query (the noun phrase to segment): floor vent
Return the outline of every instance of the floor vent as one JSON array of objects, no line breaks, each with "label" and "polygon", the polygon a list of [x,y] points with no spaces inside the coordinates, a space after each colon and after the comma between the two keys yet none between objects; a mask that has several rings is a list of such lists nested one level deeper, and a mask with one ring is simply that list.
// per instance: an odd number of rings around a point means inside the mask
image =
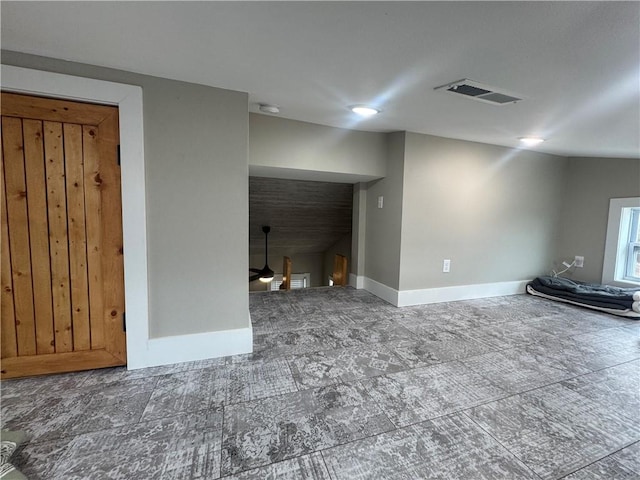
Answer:
[{"label": "floor vent", "polygon": [[501,105],[513,104],[523,99],[508,92],[501,90],[467,79],[463,79],[437,87],[434,90],[440,90],[472,99],[495,105]]}]

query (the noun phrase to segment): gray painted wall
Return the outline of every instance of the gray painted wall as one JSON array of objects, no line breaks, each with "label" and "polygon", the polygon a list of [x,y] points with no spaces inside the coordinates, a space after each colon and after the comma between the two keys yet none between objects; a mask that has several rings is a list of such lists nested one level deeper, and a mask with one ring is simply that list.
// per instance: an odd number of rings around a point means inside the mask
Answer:
[{"label": "gray painted wall", "polygon": [[366,184],[360,183],[354,184],[353,197],[352,232],[351,261],[349,269],[350,273],[359,276],[365,276],[365,262],[366,214]]},{"label": "gray painted wall", "polygon": [[574,279],[600,283],[602,275],[609,205],[610,198],[640,197],[640,159],[588,158],[569,158],[567,179],[564,196],[556,261],[560,264],[563,260],[571,262],[576,255],[585,256],[584,268],[569,272]]},{"label": "gray painted wall", "polygon": [[[412,133],[407,133],[404,163],[400,277],[400,290],[407,290],[530,279],[551,269],[567,163],[567,158],[520,150]],[[442,263],[445,258],[451,260],[451,273],[442,273]]]},{"label": "gray painted wall", "polygon": [[150,337],[158,337],[249,327],[247,287],[248,203],[248,167],[247,163],[248,129],[247,94],[98,67],[3,51],[2,63],[11,65],[141,86],[143,90],[146,177],[148,260],[149,276]]},{"label": "gray painted wall", "polygon": [[[214,331],[248,326],[247,274],[248,154],[251,168],[283,177],[355,182],[387,176],[354,189],[354,228],[356,250],[350,270],[396,289],[407,290],[527,279],[548,272],[555,263],[583,254],[586,268],[576,271],[575,278],[598,282],[601,276],[609,198],[640,196],[640,160],[580,158],[567,158],[405,132],[386,134],[343,130],[262,115],[247,115],[247,94],[102,68],[10,52],[2,52],[2,63],[142,86],[144,101],[150,293],[150,334],[154,337]],[[453,260],[450,274],[441,273],[444,257]],[[377,209],[377,198],[384,195],[384,209]]]},{"label": "gray painted wall", "polygon": [[251,175],[256,176],[353,183],[384,177],[386,173],[385,134],[348,130],[257,114],[249,114],[249,166]]},{"label": "gray painted wall", "polygon": [[[395,132],[387,135],[387,176],[382,179],[369,183],[367,187],[366,200],[366,237],[365,276],[371,279],[395,289],[399,289],[400,267],[400,247],[403,200],[403,187],[405,144],[405,132]],[[382,209],[377,208],[378,196],[383,196],[384,200]]]}]

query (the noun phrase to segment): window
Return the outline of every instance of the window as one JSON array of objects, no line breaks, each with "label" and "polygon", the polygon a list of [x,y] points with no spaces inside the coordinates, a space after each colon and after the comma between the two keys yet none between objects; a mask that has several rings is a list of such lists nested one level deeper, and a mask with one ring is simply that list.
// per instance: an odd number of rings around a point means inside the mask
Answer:
[{"label": "window", "polygon": [[627,243],[625,246],[626,260],[625,264],[624,279],[633,281],[640,282],[640,208],[627,208],[628,212],[623,212],[623,221],[628,222],[628,228]]},{"label": "window", "polygon": [[602,283],[611,284],[623,286],[640,285],[640,198],[628,198],[624,199],[610,199],[609,218],[605,251]]},{"label": "window", "polygon": [[[297,274],[291,274],[291,289],[310,288],[310,273],[299,273]],[[283,281],[282,274],[276,274],[273,281],[271,283],[271,291],[278,290]]]}]

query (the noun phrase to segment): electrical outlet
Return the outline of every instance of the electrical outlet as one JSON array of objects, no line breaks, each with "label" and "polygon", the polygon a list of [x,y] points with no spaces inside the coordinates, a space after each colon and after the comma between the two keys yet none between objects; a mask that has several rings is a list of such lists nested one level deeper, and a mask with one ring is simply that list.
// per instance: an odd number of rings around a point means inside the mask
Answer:
[{"label": "electrical outlet", "polygon": [[584,256],[575,256],[575,260],[574,258],[576,268],[583,268],[584,266]]},{"label": "electrical outlet", "polygon": [[451,260],[449,259],[444,259],[443,262],[443,273],[448,273],[450,272]]},{"label": "electrical outlet", "polygon": [[377,201],[377,207],[380,209],[384,208],[383,207],[383,200],[384,202],[383,196],[378,196]]}]

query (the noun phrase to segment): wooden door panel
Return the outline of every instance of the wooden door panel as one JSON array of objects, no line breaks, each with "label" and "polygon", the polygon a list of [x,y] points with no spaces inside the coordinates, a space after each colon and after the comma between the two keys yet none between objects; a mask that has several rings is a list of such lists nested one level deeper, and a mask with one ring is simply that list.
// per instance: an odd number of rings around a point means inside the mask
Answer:
[{"label": "wooden door panel", "polygon": [[13,287],[14,313],[18,355],[36,355],[35,324],[32,285],[30,248],[28,224],[27,196],[26,191],[22,133],[22,123],[20,119],[12,118],[2,118],[2,140],[5,176],[5,190],[7,206],[8,225]]},{"label": "wooden door panel", "polygon": [[69,262],[69,252],[67,222],[66,188],[65,183],[63,139],[62,124],[58,122],[45,121],[43,125],[44,131],[44,147],[46,162],[46,175],[50,245],[51,267],[51,281],[52,285],[55,341],[55,349],[56,353],[65,352],[73,351],[72,334]]},{"label": "wooden door panel", "polygon": [[3,379],[54,373],[61,373],[78,371],[96,368],[119,366],[123,365],[122,360],[104,349],[100,350],[95,350],[49,354],[7,358],[2,359],[2,363]]},{"label": "wooden door panel", "polygon": [[2,115],[11,117],[37,119],[66,123],[72,123],[84,125],[100,125],[103,120],[118,109],[113,107],[73,101],[36,97],[27,95],[2,92]]},{"label": "wooden door panel", "polygon": [[71,318],[73,337],[73,351],[91,349],[90,334],[90,320],[88,286],[84,192],[84,180],[82,146],[82,126],[75,124],[63,124],[64,139],[66,191],[67,199],[67,218],[69,245],[69,257],[71,296]]},{"label": "wooden door panel", "polygon": [[0,317],[0,326],[1,330],[0,335],[1,346],[0,357],[17,357],[17,342],[13,296],[13,286],[9,244],[8,239],[8,231],[7,208],[5,190],[3,149],[0,147],[0,180],[1,192],[0,201],[1,223],[1,235],[0,239],[1,255],[1,261],[0,272],[1,278]]},{"label": "wooden door panel", "polygon": [[1,143],[2,185],[2,293],[1,298],[2,378],[79,370],[126,364],[126,338],[123,327],[124,295],[120,172],[117,154],[119,136],[117,108],[2,93],[2,138]]},{"label": "wooden door panel", "polygon": [[42,125],[42,121],[32,120],[23,120],[23,129],[26,183],[27,189],[28,214],[32,268],[32,274],[37,354],[55,353],[55,344],[54,340],[50,258],[49,253],[49,236],[47,206],[45,164]]},{"label": "wooden door panel", "polygon": [[103,121],[100,125],[101,140],[98,145],[99,158],[104,161],[101,165],[98,174],[101,179],[102,219],[102,268],[104,288],[103,294],[105,325],[105,343],[107,350],[122,358],[126,358],[126,339],[123,327],[124,303],[124,281],[116,281],[124,278],[122,227],[122,213],[121,208],[103,208],[106,206],[121,205],[121,186],[120,169],[111,167],[117,164],[117,150],[119,125],[117,115],[113,115]]},{"label": "wooden door panel", "polygon": [[[102,290],[103,283],[102,266],[102,229],[101,188],[102,180],[100,174],[100,163],[97,138],[93,127],[83,125],[83,149],[85,206],[87,211],[92,212],[86,219],[87,243],[87,255],[89,303],[90,312],[104,312]],[[104,323],[100,317],[99,321],[91,321],[91,349],[100,349],[105,347],[104,336]]]}]

